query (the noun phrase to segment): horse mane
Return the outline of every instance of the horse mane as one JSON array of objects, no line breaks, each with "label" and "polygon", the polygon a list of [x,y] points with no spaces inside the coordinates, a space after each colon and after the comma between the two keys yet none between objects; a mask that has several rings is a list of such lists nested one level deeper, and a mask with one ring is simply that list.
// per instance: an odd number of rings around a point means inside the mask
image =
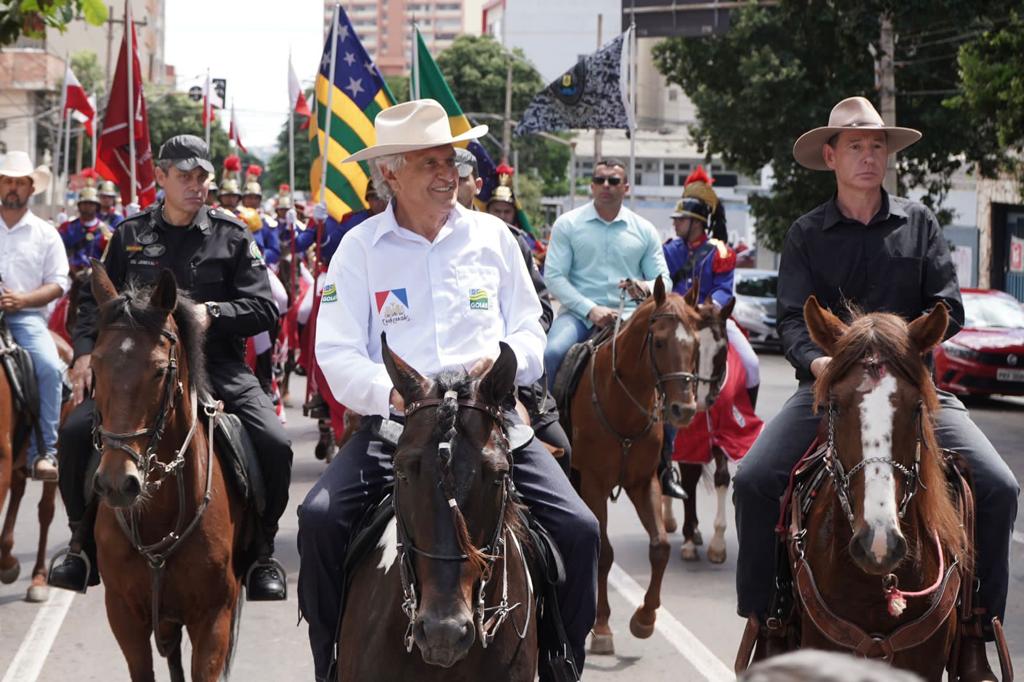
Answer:
[{"label": "horse mane", "polygon": [[906,321],[896,315],[885,313],[864,314],[851,307],[852,320],[843,336],[837,341],[830,361],[814,386],[814,411],[828,405],[833,386],[866,358],[871,358],[871,365],[882,365],[919,391],[921,398],[921,429],[923,439],[919,486],[911,507],[927,526],[934,529],[945,547],[956,554],[966,566],[972,560],[959,514],[951,500],[940,448],[934,434],[933,417],[939,407],[937,393],[928,368],[918,350],[912,346]]},{"label": "horse mane", "polygon": [[[159,335],[164,326],[166,311],[150,305],[150,297],[155,287],[128,283],[117,297],[100,306],[99,323],[101,327],[116,323],[143,330],[151,335]],[[180,289],[177,293],[177,304],[172,314],[187,361],[191,384],[201,394],[210,394],[210,385],[206,366],[205,347],[205,331],[195,311],[195,301]]]},{"label": "horse mane", "polygon": [[[448,391],[456,392],[459,400],[471,400],[476,398],[477,379],[462,370],[444,370],[433,378],[432,397],[443,398]],[[467,556],[470,563],[476,570],[482,571],[486,568],[488,557],[480,548],[476,547],[469,533],[465,518],[458,505],[451,508],[458,544],[461,552]],[[457,402],[444,401],[437,407],[433,437],[439,441],[446,441],[450,431],[455,428],[459,410]],[[522,522],[521,504],[510,496],[505,507],[504,517],[498,521],[517,536],[524,546],[528,546],[526,530]],[[505,432],[510,424],[502,413],[498,426]]]}]

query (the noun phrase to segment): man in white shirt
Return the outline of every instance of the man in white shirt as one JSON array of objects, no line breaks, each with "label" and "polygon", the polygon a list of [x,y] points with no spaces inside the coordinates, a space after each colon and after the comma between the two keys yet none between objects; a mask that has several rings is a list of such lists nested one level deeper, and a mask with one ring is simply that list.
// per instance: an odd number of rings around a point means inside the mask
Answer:
[{"label": "man in white shirt", "polygon": [[30,197],[43,191],[50,183],[50,172],[43,166],[33,169],[27,153],[13,150],[7,154],[0,166],[0,303],[0,309],[16,343],[31,355],[39,392],[39,425],[31,434],[27,464],[34,479],[56,482],[58,475],[56,452],[57,430],[61,401],[63,368],[47,326],[46,306],[67,290],[69,267],[62,240],[55,228],[31,212],[27,207]]},{"label": "man in white shirt", "polygon": [[[385,486],[392,481],[392,449],[371,433],[374,423],[390,416],[401,419],[405,404],[389,378],[381,358],[381,332],[386,332],[389,347],[424,376],[446,369],[477,368],[497,357],[501,341],[511,348],[517,359],[516,384],[527,385],[542,376],[545,339],[539,322],[541,308],[516,241],[503,222],[486,214],[467,210],[456,203],[457,174],[453,143],[485,134],[485,125],[453,138],[444,109],[431,99],[399,104],[380,113],[375,120],[377,143],[347,160],[369,160],[377,191],[391,200],[386,210],[357,226],[344,237],[326,275],[317,327],[316,354],[325,377],[338,401],[366,417],[361,428],[334,459],[299,508],[300,608],[308,623],[317,680],[328,678],[339,615],[342,572],[351,532],[366,506],[379,499]],[[535,441],[515,453],[513,476],[516,489],[553,537],[565,558],[567,579],[559,589],[559,604],[577,667],[582,670],[585,639],[593,623],[596,605],[596,565],[600,541],[596,519],[572,488],[553,457]],[[505,416],[519,424],[514,411]]]}]

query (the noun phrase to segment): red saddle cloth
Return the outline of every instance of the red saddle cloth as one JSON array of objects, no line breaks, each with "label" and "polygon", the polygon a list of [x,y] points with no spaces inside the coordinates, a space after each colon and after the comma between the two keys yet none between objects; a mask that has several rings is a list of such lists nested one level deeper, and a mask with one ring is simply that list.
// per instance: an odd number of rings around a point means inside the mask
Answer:
[{"label": "red saddle cloth", "polygon": [[746,373],[738,354],[731,345],[728,350],[726,378],[720,394],[710,410],[698,412],[690,426],[677,432],[673,449],[673,460],[688,463],[705,464],[712,461],[712,448],[718,445],[732,460],[739,460],[746,454],[763,428],[764,423],[753,410],[745,387]]}]

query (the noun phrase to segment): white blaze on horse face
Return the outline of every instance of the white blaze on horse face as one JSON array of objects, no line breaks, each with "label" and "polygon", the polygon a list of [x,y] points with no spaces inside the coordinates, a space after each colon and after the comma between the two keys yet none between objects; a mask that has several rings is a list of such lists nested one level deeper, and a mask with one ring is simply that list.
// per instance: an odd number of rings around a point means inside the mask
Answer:
[{"label": "white blaze on horse face", "polygon": [[[863,459],[892,460],[892,435],[895,413],[892,397],[897,387],[897,381],[891,373],[886,373],[877,381],[865,373],[865,378],[857,388],[863,394],[860,406],[862,453]],[[878,562],[883,562],[888,553],[886,528],[899,528],[895,496],[895,485],[892,467],[882,463],[873,463],[864,467],[864,484],[863,517],[872,534],[871,550]]]},{"label": "white blaze on horse face", "polygon": [[387,525],[378,543],[378,547],[382,552],[381,558],[376,567],[386,574],[390,572],[398,556],[397,545],[397,526],[396,519],[392,518]]},{"label": "white blaze on horse face", "polygon": [[[716,340],[713,332],[709,327],[698,331],[699,346],[698,361],[698,373],[700,377],[709,378],[714,374],[714,361],[726,341],[725,337]],[[696,397],[699,409],[707,408],[707,401],[713,385],[707,381],[698,381]]]},{"label": "white blaze on horse face", "polygon": [[120,351],[124,354],[128,354],[132,349],[134,345],[133,339],[126,337],[120,345]]}]

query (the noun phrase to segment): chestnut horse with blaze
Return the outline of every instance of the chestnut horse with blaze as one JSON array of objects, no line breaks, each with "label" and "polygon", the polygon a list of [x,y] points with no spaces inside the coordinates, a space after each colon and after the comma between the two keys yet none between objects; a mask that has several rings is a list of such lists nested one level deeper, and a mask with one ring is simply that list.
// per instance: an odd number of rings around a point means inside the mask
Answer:
[{"label": "chestnut horse with blaze", "polygon": [[699,316],[696,307],[696,288],[690,290],[686,297],[667,292],[660,276],[655,282],[653,294],[640,304],[619,330],[617,321],[612,338],[597,347],[585,368],[571,402],[573,468],[579,471],[579,494],[598,519],[601,532],[597,612],[590,649],[593,654],[614,654],[613,634],[609,625],[608,576],[615,556],[607,534],[607,500],[618,485],[626,491],[650,539],[649,556],[652,573],[644,601],[631,618],[630,629],[634,636],[645,639],[653,634],[663,575],[669,558],[670,547],[662,516],[661,491],[657,473],[663,439],[663,418],[679,428],[689,424],[697,410],[695,395]]},{"label": "chestnut horse with blaze", "polygon": [[230,664],[241,592],[245,510],[242,499],[227,482],[211,435],[217,409],[199,406],[199,394],[207,388],[203,359],[203,329],[190,300],[178,291],[172,273],[165,269],[153,290],[127,289],[119,294],[100,263],[94,260],[92,291],[100,308],[97,340],[92,356],[95,401],[94,436],[101,455],[93,485],[101,499],[95,524],[99,570],[105,584],[107,619],[127,661],[132,682],[154,680],[151,636],[155,635],[158,652],[167,657],[171,680],[185,680],[181,658],[182,626],[192,641],[191,680],[212,682],[221,678]]},{"label": "chestnut horse with blaze", "polygon": [[930,372],[922,357],[943,339],[949,317],[943,304],[908,324],[896,315],[881,313],[856,315],[848,326],[811,297],[805,302],[804,315],[811,338],[833,359],[815,382],[815,405],[823,411],[823,471],[817,489],[798,489],[792,500],[788,536],[802,647],[848,651],[864,657],[882,659],[936,681],[954,663],[958,630],[958,600],[970,590],[971,548],[967,533],[973,532],[973,522],[950,493],[952,481],[933,433],[932,416],[939,406]]}]

